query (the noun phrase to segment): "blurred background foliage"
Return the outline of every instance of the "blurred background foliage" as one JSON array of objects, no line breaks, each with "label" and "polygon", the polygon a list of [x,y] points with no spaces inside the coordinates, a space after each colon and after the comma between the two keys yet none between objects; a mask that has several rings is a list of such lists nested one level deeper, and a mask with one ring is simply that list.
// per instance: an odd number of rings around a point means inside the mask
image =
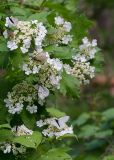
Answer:
[{"label": "blurred background foliage", "polygon": [[[0,0],[0,19],[5,18],[7,12],[7,16],[14,15],[20,18],[25,18],[32,16],[34,13],[34,17],[38,15],[36,14],[45,7],[45,11],[44,15],[41,15],[41,20],[45,20],[46,12],[49,8],[53,10],[49,19],[50,21],[55,15],[55,11],[57,11],[64,17],[71,21],[74,26],[73,32],[76,36],[79,41],[75,40],[75,46],[88,33],[86,29],[90,28],[89,31],[90,38],[97,38],[99,46],[102,50],[105,62],[103,68],[102,73],[98,74],[91,82],[89,86],[82,87],[80,99],[69,98],[65,96],[60,96],[57,92],[56,97],[52,95],[48,101],[48,106],[52,105],[66,112],[70,116],[72,120],[71,122],[74,127],[74,131],[77,136],[77,140],[75,139],[70,139],[67,143],[71,145],[72,150],[70,152],[72,155],[74,160],[114,160],[114,62],[113,64],[114,56],[114,0],[34,0]],[[0,85],[1,93],[4,93],[4,95],[0,94],[0,98],[5,95],[10,87],[6,81],[11,81],[11,87],[14,83],[15,79],[14,77],[14,81],[1,79],[5,73],[5,68],[8,62],[8,58],[7,49],[4,43],[1,43],[0,52],[1,59],[0,60],[0,67],[1,69],[0,74],[1,78],[0,81]],[[2,32],[4,29],[4,25],[2,21],[0,21],[0,27],[1,35],[0,37],[1,41],[5,41],[2,38]],[[0,120],[5,120],[2,115]],[[4,114],[7,113],[3,110]]]}]

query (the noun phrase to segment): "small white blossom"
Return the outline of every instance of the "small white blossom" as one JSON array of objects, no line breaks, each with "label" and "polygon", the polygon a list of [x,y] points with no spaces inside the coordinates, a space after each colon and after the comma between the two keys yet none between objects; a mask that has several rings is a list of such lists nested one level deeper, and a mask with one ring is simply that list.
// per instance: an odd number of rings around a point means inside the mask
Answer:
[{"label": "small white blossom", "polygon": [[42,120],[40,120],[36,122],[36,123],[38,127],[41,127],[47,124]]},{"label": "small white blossom", "polygon": [[39,69],[41,68],[38,68],[35,64],[33,67],[33,74],[39,73]]},{"label": "small white blossom", "polygon": [[27,106],[26,109],[32,114],[37,112],[37,108],[39,108],[35,105],[31,105],[33,106]]},{"label": "small white blossom", "polygon": [[72,28],[72,26],[70,22],[66,22],[65,20],[64,26],[63,24],[64,29],[66,32],[70,32],[70,31]]},{"label": "small white blossom", "polygon": [[31,20],[32,24],[36,24],[37,26],[38,20],[32,20],[32,22]]},{"label": "small white blossom", "polygon": [[56,58],[57,59],[53,58],[53,59],[48,58],[47,61],[51,66],[52,64],[52,68],[53,66],[55,70],[56,69],[58,71],[62,70],[63,66],[62,62],[58,59]]},{"label": "small white blossom", "polygon": [[92,45],[93,47],[97,46],[97,40],[95,39],[92,40]]},{"label": "small white blossom", "polygon": [[60,84],[61,76],[57,76],[51,75],[50,78],[50,82],[53,86],[57,86],[58,90],[60,88]]},{"label": "small white blossom", "polygon": [[72,70],[71,66],[68,64],[64,64],[64,66],[63,66],[67,74],[71,74]]},{"label": "small white blossom", "polygon": [[4,38],[7,39],[8,37],[8,33],[6,29],[3,33]]},{"label": "small white blossom", "polygon": [[62,43],[67,45],[68,43],[72,41],[72,36],[70,35],[64,35],[64,37],[62,39]]},{"label": "small white blossom", "polygon": [[17,49],[18,48],[17,44],[13,41],[8,41],[7,44],[7,46],[11,51]]},{"label": "small white blossom", "polygon": [[44,100],[47,96],[48,98],[49,92],[49,91],[46,87],[40,86],[38,88],[38,97],[42,100]]},{"label": "small white blossom", "polygon": [[28,51],[28,49],[24,47],[20,47],[21,50],[23,54],[27,53]]},{"label": "small white blossom", "polygon": [[55,17],[55,24],[58,25],[63,25],[64,23],[64,19],[62,17],[58,16],[59,17]]},{"label": "small white blossom", "polygon": [[6,143],[4,146],[3,153],[4,151],[4,154],[12,152],[11,151],[12,146],[10,144]]}]

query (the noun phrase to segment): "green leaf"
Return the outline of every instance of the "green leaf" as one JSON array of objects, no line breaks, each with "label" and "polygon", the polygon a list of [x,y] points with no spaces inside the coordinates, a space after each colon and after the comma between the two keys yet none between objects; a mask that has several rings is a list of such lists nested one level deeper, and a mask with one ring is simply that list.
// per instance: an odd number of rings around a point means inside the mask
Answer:
[{"label": "green leaf", "polygon": [[32,135],[27,135],[21,136],[14,138],[13,142],[16,143],[18,143],[26,147],[31,148],[35,148],[36,149],[41,142],[42,138],[42,136],[40,132],[36,131],[34,131]]},{"label": "green leaf", "polygon": [[45,50],[50,53],[53,54],[54,57],[62,59],[71,59],[72,57],[74,52],[73,51],[73,50],[66,46],[60,47],[53,45],[51,45],[47,47],[46,46]]},{"label": "green leaf", "polygon": [[63,112],[62,112],[55,108],[48,108],[46,109],[50,116],[59,118],[64,116],[67,115]]},{"label": "green leaf", "polygon": [[114,160],[114,155],[108,155],[110,156],[106,156],[102,159],[105,160]]},{"label": "green leaf", "polygon": [[[0,102],[0,123],[1,125],[6,123],[7,111],[5,106],[3,106],[5,105]],[[4,97],[3,94],[4,93],[6,92],[3,90],[2,91],[1,85],[4,87],[4,86],[3,82],[2,84],[0,80],[0,85],[1,83],[0,88],[0,93],[1,91],[0,98],[5,98]],[[6,88],[5,87],[5,89],[6,89]],[[1,95],[1,94],[2,94],[3,95]],[[2,96],[3,96],[3,97],[2,97]]]},{"label": "green leaf", "polygon": [[100,131],[96,133],[95,132],[95,137],[98,138],[104,138],[112,135],[113,133],[114,132],[110,129],[104,131]]},{"label": "green leaf", "polygon": [[60,92],[64,95],[68,94],[70,97],[71,95],[75,97],[77,96],[78,98],[79,94],[79,91],[80,85],[78,80],[74,77],[65,73],[64,71],[62,77],[62,78],[60,86]]},{"label": "green leaf", "polygon": [[96,53],[93,65],[95,66],[96,72],[96,73],[100,73],[102,71],[104,62],[104,58],[102,53],[100,51],[99,53],[99,48],[97,53]]},{"label": "green leaf", "polygon": [[8,124],[4,124],[0,125],[0,130],[2,128],[6,128],[11,129],[11,126]]},{"label": "green leaf", "polygon": [[8,52],[8,49],[6,44],[7,44],[4,38],[5,37],[0,36],[0,52]]},{"label": "green leaf", "polygon": [[0,142],[3,142],[7,140],[12,140],[13,136],[12,131],[7,129],[0,129]]},{"label": "green leaf", "polygon": [[71,138],[69,139],[74,138],[78,141],[78,137],[74,134],[66,134],[62,136],[61,136],[58,138],[56,138],[61,140],[62,139],[68,138],[67,139],[69,138]]},{"label": "green leaf", "polygon": [[98,126],[90,125],[86,125],[82,127],[81,130],[81,132],[77,135],[81,138],[88,138],[95,135],[98,130],[99,132],[99,127]]},{"label": "green leaf", "polygon": [[27,18],[29,19],[27,20],[38,20],[40,22],[46,22],[47,21],[47,17],[50,13],[51,12],[44,11],[42,12],[33,14]]},{"label": "green leaf", "polygon": [[64,152],[63,150],[54,148],[54,149],[49,150],[46,154],[42,155],[40,159],[38,160],[72,160],[71,156]]},{"label": "green leaf", "polygon": [[105,120],[109,120],[114,119],[114,108],[109,108],[111,109],[108,109],[102,113],[104,121]]},{"label": "green leaf", "polygon": [[[22,66],[24,59],[24,55],[23,57],[22,53],[18,50],[16,51],[12,53],[11,52],[10,61],[11,63],[14,68],[20,68],[18,67]],[[25,56],[26,56],[26,55],[25,54]]]},{"label": "green leaf", "polygon": [[21,113],[21,117],[23,122],[25,125],[26,126],[29,128],[33,129],[35,125],[36,122],[35,117],[36,116],[32,115],[26,111],[24,109]]},{"label": "green leaf", "polygon": [[11,8],[10,6],[10,9],[13,15],[16,16],[23,16],[27,17],[27,16],[31,15],[30,9],[24,8],[19,6],[15,7],[17,6],[14,7],[13,5]]},{"label": "green leaf", "polygon": [[25,4],[32,6],[39,7],[40,7],[44,0],[34,0],[36,1],[32,0],[25,0],[24,3]]},{"label": "green leaf", "polygon": [[90,117],[90,114],[86,113],[84,113],[80,115],[77,120],[73,122],[73,125],[77,125],[80,126],[87,122]]},{"label": "green leaf", "polygon": [[92,139],[92,140],[86,143],[85,145],[88,150],[93,150],[94,148],[94,150],[98,148],[103,147],[106,143],[104,140],[100,139]]}]

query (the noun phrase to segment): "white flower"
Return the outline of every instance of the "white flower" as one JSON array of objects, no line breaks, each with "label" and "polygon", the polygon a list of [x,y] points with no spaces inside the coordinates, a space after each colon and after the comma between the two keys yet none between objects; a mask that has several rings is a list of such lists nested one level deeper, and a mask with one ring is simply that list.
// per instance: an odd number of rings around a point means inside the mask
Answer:
[{"label": "white flower", "polygon": [[59,85],[61,78],[61,76],[59,76],[51,75],[50,78],[50,82],[53,86],[57,86],[58,89],[60,87],[60,83]]},{"label": "white flower", "polygon": [[71,74],[72,69],[70,65],[68,64],[64,64],[64,66],[63,66],[67,74]]},{"label": "white flower", "polygon": [[55,24],[58,25],[63,25],[64,23],[64,19],[62,17],[58,16],[59,17],[55,17]]},{"label": "white flower", "polygon": [[39,69],[41,68],[38,68],[35,64],[33,67],[33,74],[39,73]]},{"label": "white flower", "polygon": [[7,46],[11,51],[17,49],[18,48],[17,44],[13,41],[8,41],[7,44]]},{"label": "white flower", "polygon": [[40,127],[44,126],[46,123],[42,120],[40,120],[36,122],[37,126]]},{"label": "white flower", "polygon": [[6,143],[4,147],[4,151],[3,149],[4,154],[12,152],[11,151],[12,146],[10,144]]},{"label": "white flower", "polygon": [[70,35],[64,35],[64,37],[62,39],[62,43],[67,45],[68,43],[72,41],[72,36]]},{"label": "white flower", "polygon": [[31,43],[31,39],[27,38],[28,39],[24,39],[23,42],[23,46],[28,49],[29,48],[30,48]]},{"label": "white flower", "polygon": [[16,26],[16,25],[18,21],[16,18],[12,17],[6,17],[6,21],[5,26],[10,28],[14,26]]},{"label": "white flower", "polygon": [[72,127],[67,127],[63,130],[59,132],[55,132],[54,135],[55,133],[56,138],[58,138],[65,135],[66,134],[73,134],[73,127],[71,126]]},{"label": "white flower", "polygon": [[20,48],[22,52],[23,53],[27,53],[28,51],[28,49],[24,47],[20,47]]},{"label": "white flower", "polygon": [[92,40],[92,45],[93,47],[97,46],[97,40],[95,39]]},{"label": "white flower", "polygon": [[41,46],[42,44],[42,39],[38,37],[36,37],[35,40],[35,45],[37,46]]},{"label": "white flower", "polygon": [[70,32],[70,31],[72,28],[72,26],[70,22],[66,22],[65,20],[64,26],[63,24],[64,29],[66,32]]},{"label": "white flower", "polygon": [[22,68],[23,72],[24,70],[26,75],[30,75],[32,72],[30,68],[29,69],[28,64],[23,64]]},{"label": "white flower", "polygon": [[31,20],[32,24],[36,24],[37,26],[38,20],[32,20],[32,22]]},{"label": "white flower", "polygon": [[69,116],[65,116],[58,119],[56,118],[48,118],[44,120],[41,120],[37,121],[37,125],[38,127],[42,127],[46,125],[48,127],[45,129],[43,129],[42,134],[45,136],[51,137],[55,136],[57,138],[66,134],[71,134],[73,133],[73,129],[71,125],[71,127],[67,127],[69,126],[65,123],[69,120]]},{"label": "white flower", "polygon": [[16,126],[12,128],[12,130],[16,135],[17,136],[30,135],[34,134],[33,133],[33,131],[28,129],[24,124],[20,126]]},{"label": "white flower", "polygon": [[37,106],[35,105],[31,105],[33,106],[27,106],[27,108],[26,109],[32,114],[37,112]]},{"label": "white flower", "polygon": [[15,112],[16,113],[20,113],[22,110],[24,106],[22,103],[15,103],[15,110],[14,108]]},{"label": "white flower", "polygon": [[40,86],[39,85],[38,91],[38,95],[41,100],[44,100],[47,96],[48,98],[49,92],[49,91],[46,87]]},{"label": "white flower", "polygon": [[54,66],[54,69],[58,70],[56,71],[61,71],[63,67],[63,65],[61,61],[57,58],[56,59],[54,58],[52,59],[48,58],[47,60],[47,64],[48,62],[53,68]]},{"label": "white flower", "polygon": [[73,60],[81,62],[86,62],[87,60],[85,56],[86,55],[82,55],[78,54],[73,56],[72,55]]},{"label": "white flower", "polygon": [[8,37],[8,31],[6,29],[3,33],[4,38],[7,39]]}]

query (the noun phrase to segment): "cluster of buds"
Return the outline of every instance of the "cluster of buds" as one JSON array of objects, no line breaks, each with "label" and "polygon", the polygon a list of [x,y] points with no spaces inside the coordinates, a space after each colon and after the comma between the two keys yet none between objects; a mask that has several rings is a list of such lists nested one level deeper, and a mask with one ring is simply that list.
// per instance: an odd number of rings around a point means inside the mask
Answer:
[{"label": "cluster of buds", "polygon": [[40,127],[47,126],[47,128],[42,130],[42,134],[45,136],[50,137],[54,137],[58,138],[65,135],[66,134],[73,134],[73,130],[72,126],[70,127],[65,123],[69,120],[69,116],[65,116],[63,117],[62,117],[58,119],[54,117],[55,118],[48,118],[44,120],[41,120],[37,121],[37,126]]},{"label": "cluster of buds", "polygon": [[21,83],[16,85],[16,86],[13,87],[12,92],[8,92],[7,98],[3,101],[6,103],[6,107],[8,108],[8,112],[12,114],[19,113],[22,111],[25,106],[26,106],[26,109],[31,113],[36,113],[38,108],[35,104],[34,106],[34,102],[37,101],[37,91],[33,85],[29,84],[25,81]]}]

